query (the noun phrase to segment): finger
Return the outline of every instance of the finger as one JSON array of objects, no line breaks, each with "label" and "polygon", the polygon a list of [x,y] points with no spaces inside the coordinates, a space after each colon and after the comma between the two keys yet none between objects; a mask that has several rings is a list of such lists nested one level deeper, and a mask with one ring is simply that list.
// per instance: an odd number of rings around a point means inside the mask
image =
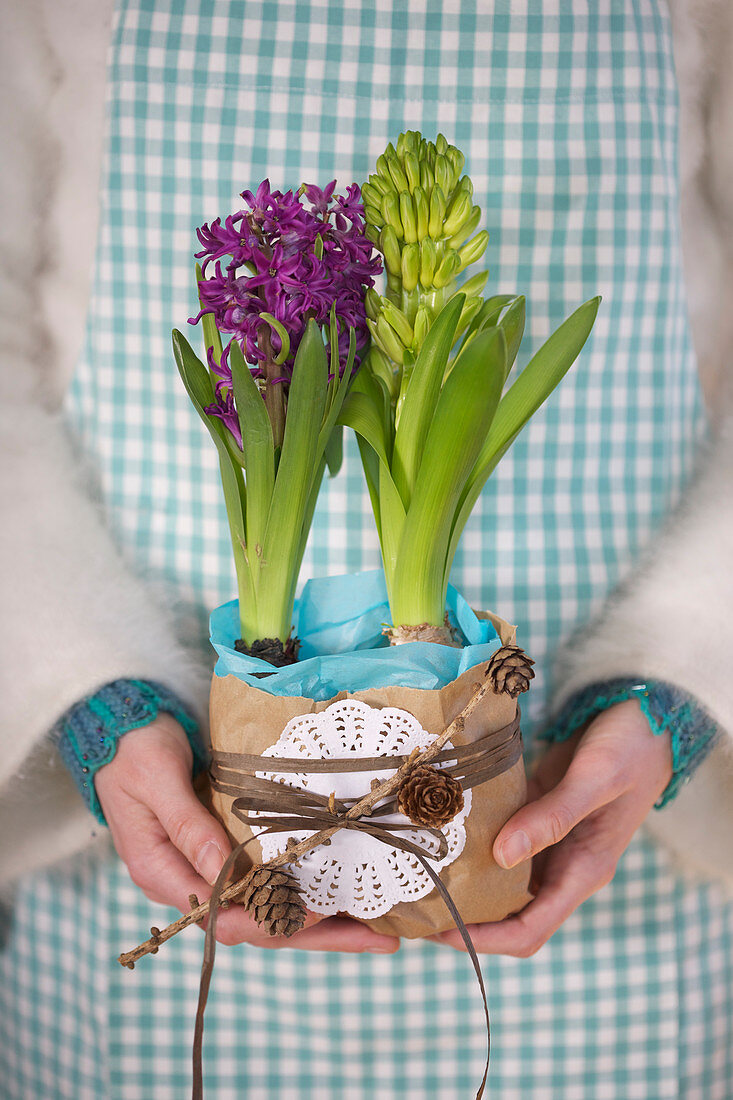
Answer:
[{"label": "finger", "polygon": [[153,790],[142,791],[141,796],[156,816],[172,843],[205,882],[213,885],[231,848],[227,835],[221,824],[208,812],[196,796],[185,761],[179,760],[177,766],[169,767],[161,773],[164,777]]},{"label": "finger", "polygon": [[512,867],[562,840],[587,816],[620,796],[626,788],[627,779],[620,754],[614,753],[612,747],[581,744],[571,760],[564,776],[557,785],[545,794],[521,808],[503,827],[496,838],[493,848],[494,859],[504,868]]},{"label": "finger", "polygon": [[[562,845],[548,857],[543,883],[537,896],[519,913],[502,921],[470,926],[469,931],[477,952],[527,957],[536,953],[570,915],[590,896],[609,882],[614,875],[618,855],[612,854],[609,846],[599,841],[598,845],[574,844],[572,840]],[[466,950],[458,931],[451,930],[434,938],[459,950]]]},{"label": "finger", "polygon": [[[126,865],[133,881],[150,899],[159,904],[173,906],[184,912],[189,909],[188,898],[193,893],[202,899],[209,896],[210,887],[193,869],[183,855],[176,849],[154,813],[145,805],[125,796],[125,806],[116,806],[117,813],[109,818],[109,824],[116,850]],[[123,824],[120,828],[120,813]]]},{"label": "finger", "polygon": [[400,945],[399,939],[374,932],[361,922],[343,917],[334,917],[322,919],[310,914],[305,928],[290,937],[276,936],[270,937],[259,928],[248,914],[239,906],[220,914],[217,919],[217,940],[223,944],[232,945],[245,942],[255,946],[272,949],[289,948],[305,950],[390,954],[398,950]]}]

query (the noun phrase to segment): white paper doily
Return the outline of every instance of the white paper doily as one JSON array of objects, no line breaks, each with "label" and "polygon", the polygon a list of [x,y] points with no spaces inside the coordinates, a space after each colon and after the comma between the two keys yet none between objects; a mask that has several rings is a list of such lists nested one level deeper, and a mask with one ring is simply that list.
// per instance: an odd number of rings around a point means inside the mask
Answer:
[{"label": "white paper doily", "polygon": [[[433,882],[415,857],[363,833],[341,829],[329,843],[305,855],[294,869],[309,910],[326,915],[341,912],[364,918],[375,918],[388,912],[396,903],[421,899],[433,889]],[[374,708],[356,699],[336,702],[320,713],[298,716],[289,722],[277,742],[262,755],[311,759],[409,755],[415,748],[426,749],[437,737],[424,729],[410,713],[396,708]],[[384,780],[396,771],[393,767],[377,771],[336,772],[303,774],[258,771],[257,776],[327,796],[333,791],[337,798],[355,798],[367,793],[374,778]],[[463,810],[442,829],[449,848],[443,860],[437,858],[437,840],[416,826],[399,834],[436,853],[431,862],[437,871],[453,862],[463,850],[466,838],[465,821],[471,806],[471,791],[465,791]],[[314,830],[260,836],[260,843],[264,862],[285,849],[289,835],[303,840]],[[380,819],[392,822],[407,822],[405,815],[395,812]],[[253,824],[252,832],[258,836],[262,831]]]}]

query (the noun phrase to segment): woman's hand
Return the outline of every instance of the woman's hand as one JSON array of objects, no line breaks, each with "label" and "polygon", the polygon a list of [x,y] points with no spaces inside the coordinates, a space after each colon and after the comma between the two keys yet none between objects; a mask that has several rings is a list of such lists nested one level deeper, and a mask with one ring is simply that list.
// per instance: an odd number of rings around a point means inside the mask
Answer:
[{"label": "woman's hand", "polygon": [[[534,954],[584,900],[612,880],[619,858],[672,777],[672,758],[669,734],[653,735],[636,699],[613,706],[596,718],[582,735],[578,734],[568,742],[551,746],[540,760],[529,786],[529,802],[506,823],[494,842],[493,852],[498,864],[508,868],[534,856],[533,883],[537,896],[519,913],[502,921],[469,926],[476,951],[524,957]],[[453,930],[431,938],[459,949],[465,949],[458,933]]]},{"label": "woman's hand", "polygon": [[[194,793],[191,777],[192,751],[182,728],[170,715],[163,713],[151,725],[126,733],[118,744],[115,757],[95,774],[95,788],[116,848],[135,883],[152,901],[188,912],[188,896],[195,893],[201,901],[210,897],[212,885],[232,847],[223,828],[207,811]],[[305,928],[288,939],[265,935],[241,906],[235,905],[217,915],[217,941],[228,945],[245,942],[265,947],[293,946],[302,949],[388,953],[398,950],[400,940],[375,933],[355,920],[334,917],[322,920],[310,913]]]}]

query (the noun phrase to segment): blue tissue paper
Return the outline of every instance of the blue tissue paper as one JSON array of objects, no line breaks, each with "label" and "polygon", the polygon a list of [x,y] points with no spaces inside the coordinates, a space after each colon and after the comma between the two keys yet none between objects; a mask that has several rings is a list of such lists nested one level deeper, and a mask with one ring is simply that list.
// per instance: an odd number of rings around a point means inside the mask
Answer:
[{"label": "blue tissue paper", "polygon": [[[294,610],[295,634],[301,641],[298,663],[273,670],[268,662],[237,652],[233,645],[241,633],[237,600],[230,601],[211,612],[209,637],[218,655],[215,676],[233,675],[261,691],[280,696],[295,696],[324,701],[343,691],[353,692],[388,686],[440,689],[469,669],[489,659],[502,644],[492,624],[478,617],[454,587],[448,586],[447,609],[450,621],[465,641],[462,649],[417,641],[390,648],[382,630],[391,620],[383,571],[374,571],[308,580]],[[272,673],[261,678],[253,673]]]}]

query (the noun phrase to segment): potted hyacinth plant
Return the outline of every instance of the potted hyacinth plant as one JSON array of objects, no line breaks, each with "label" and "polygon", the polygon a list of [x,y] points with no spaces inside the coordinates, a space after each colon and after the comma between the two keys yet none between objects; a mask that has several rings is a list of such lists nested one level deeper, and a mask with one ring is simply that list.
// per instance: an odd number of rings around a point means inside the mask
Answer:
[{"label": "potted hyacinth plant", "polygon": [[197,230],[201,245],[196,272],[200,311],[189,323],[202,321],[206,366],[177,329],[173,334],[174,355],[187,392],[217,447],[238,585],[240,634],[236,647],[277,667],[297,660],[297,640],[292,633],[293,604],[298,576],[325,467],[335,474],[341,461],[341,428],[336,425],[350,381],[368,341],[364,295],[382,268],[364,229],[358,185],[351,185],[344,196],[335,194],[335,180],[324,189],[305,184],[296,192],[272,191],[266,179],[255,192],[242,192],[246,207],[222,221],[220,217]]},{"label": "potted hyacinth plant", "polygon": [[[246,208],[199,228],[197,283],[206,362],[196,356],[180,331],[173,334],[175,356],[185,387],[217,446],[240,597],[212,612],[212,642],[219,656],[211,689],[211,804],[239,846],[258,840],[260,861],[283,859],[286,843],[306,841],[325,806],[343,834],[327,851],[311,850],[298,864],[297,887],[316,913],[350,912],[378,930],[408,937],[430,934],[452,924],[428,870],[405,855],[405,842],[430,851],[466,920],[500,919],[527,901],[528,867],[500,870],[492,861],[489,840],[526,798],[516,697],[530,685],[533,663],[516,644],[515,628],[490,612],[473,611],[448,580],[462,530],[492,469],[579,355],[595,321],[599,298],[580,305],[508,384],[524,331],[525,299],[517,294],[482,295],[489,273],[473,270],[489,243],[461,152],[440,134],[433,143],[409,131],[388,146],[363,188],[304,185],[297,191],[272,191],[268,182],[242,194]],[[310,580],[296,600],[298,576],[324,470],[338,471],[344,425],[356,435],[381,548],[383,571]],[[410,778],[414,789],[379,805],[399,814],[389,832],[355,840],[348,816],[365,779],[355,761],[400,755],[405,745],[426,751],[461,714],[450,741],[459,779],[433,770]],[[272,918],[258,879],[251,911],[272,931],[293,932],[299,921]],[[293,759],[321,760],[312,777],[291,776]],[[419,830],[396,846],[384,864],[386,841],[411,824]],[[270,773],[257,768],[264,755],[291,761]],[[478,668],[492,688],[472,703]],[[282,801],[282,786],[303,786],[297,804]],[[337,783],[336,761],[350,761]],[[462,765],[462,747],[470,746],[470,765]],[[470,807],[472,829],[460,823]]]},{"label": "potted hyacinth plant", "polygon": [[[455,644],[446,609],[448,579],[462,531],[490,474],[526,423],[551,393],[578,356],[592,328],[601,299],[595,298],[580,306],[538,350],[510,387],[505,386],[523,339],[526,300],[520,295],[482,296],[489,271],[469,272],[487,251],[488,231],[479,228],[481,215],[461,153],[440,134],[435,143],[425,141],[419,132],[406,132],[377,159],[376,170],[363,187],[367,234],[385,258],[386,286],[383,296],[371,287],[365,296],[372,348],[340,415],[356,431],[381,545],[391,615],[390,644],[419,640]],[[458,278],[468,276],[459,288]]]}]

